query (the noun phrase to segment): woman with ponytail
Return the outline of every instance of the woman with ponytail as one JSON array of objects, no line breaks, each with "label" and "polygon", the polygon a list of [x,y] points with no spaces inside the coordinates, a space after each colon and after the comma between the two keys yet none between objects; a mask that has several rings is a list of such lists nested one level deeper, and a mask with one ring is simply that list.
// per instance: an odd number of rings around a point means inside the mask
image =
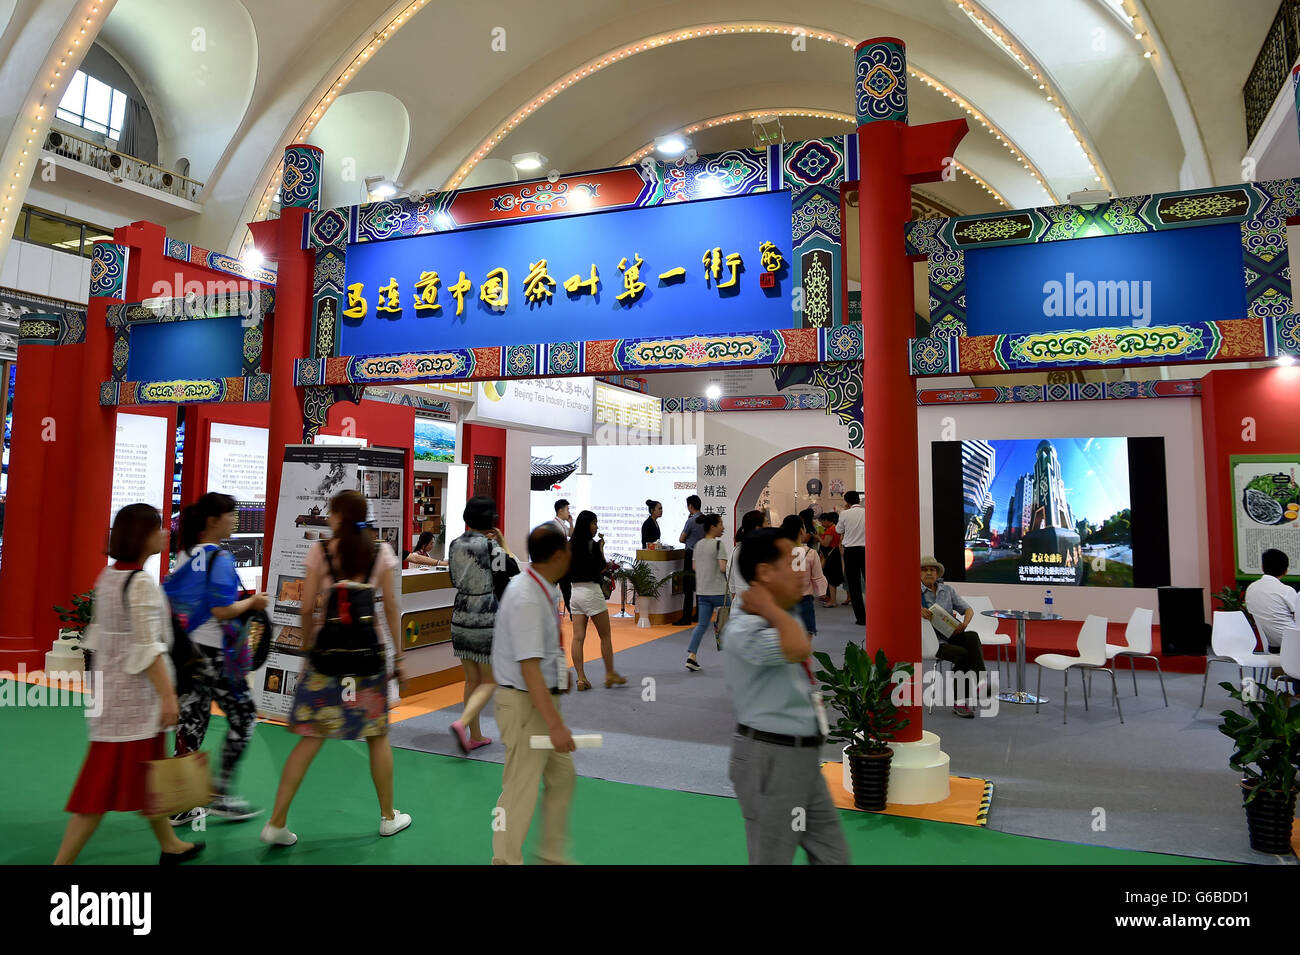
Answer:
[{"label": "woman with ponytail", "polygon": [[298,837],[286,827],[289,808],[310,766],[326,739],[364,740],[368,743],[369,766],[381,813],[379,835],[392,836],[410,826],[412,817],[393,808],[393,758],[389,737],[390,679],[402,677],[402,651],[395,637],[400,631],[399,559],[387,542],[376,542],[367,521],[367,501],[358,490],[338,492],[329,502],[330,539],[311,549],[306,560],[301,609],[301,627],[309,649],[317,648],[332,588],[341,583],[373,588],[374,616],[366,633],[376,641],[385,663],[372,674],[340,676],[320,672],[310,653],[298,684],[290,716],[290,731],[302,737],[291,752],[283,770],[272,814],[260,837],[262,842],[275,846],[293,846]]},{"label": "woman with ponytail", "polygon": [[[182,511],[180,519],[180,544],[175,565],[163,587],[173,609],[204,661],[194,676],[192,689],[179,699],[180,714],[175,747],[178,757],[202,748],[214,700],[219,705],[229,724],[222,748],[220,770],[214,784],[214,800],[206,809],[218,816],[238,821],[250,818],[262,812],[234,793],[235,768],[251,738],[256,720],[256,711],[237,652],[239,618],[248,611],[264,609],[269,601],[264,593],[242,599],[233,556],[219,545],[234,533],[237,503],[230,496],[210,491]],[[190,823],[205,813],[201,807],[172,817],[172,826]]]}]

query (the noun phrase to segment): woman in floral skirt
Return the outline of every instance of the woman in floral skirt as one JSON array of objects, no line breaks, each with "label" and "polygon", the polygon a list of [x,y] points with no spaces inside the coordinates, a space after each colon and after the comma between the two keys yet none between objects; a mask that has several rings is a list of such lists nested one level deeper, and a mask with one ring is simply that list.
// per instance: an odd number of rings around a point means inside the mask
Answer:
[{"label": "woman in floral skirt", "polygon": [[380,836],[392,836],[411,825],[411,817],[393,808],[393,758],[388,733],[389,699],[387,689],[390,669],[401,680],[402,652],[392,635],[400,633],[400,595],[396,585],[399,560],[387,543],[377,543],[368,532],[366,499],[356,490],[339,492],[329,503],[332,538],[311,550],[304,566],[307,574],[302,593],[302,626],[310,650],[319,633],[329,588],[336,583],[331,567],[341,580],[370,584],[376,591],[376,631],[386,659],[385,666],[372,676],[332,677],[316,671],[309,655],[296,692],[290,719],[290,731],[303,736],[286,761],[270,820],[261,833],[261,841],[273,845],[293,845],[298,837],[286,827],[289,807],[309,767],[325,739],[365,739],[368,744],[370,769],[381,811]]}]

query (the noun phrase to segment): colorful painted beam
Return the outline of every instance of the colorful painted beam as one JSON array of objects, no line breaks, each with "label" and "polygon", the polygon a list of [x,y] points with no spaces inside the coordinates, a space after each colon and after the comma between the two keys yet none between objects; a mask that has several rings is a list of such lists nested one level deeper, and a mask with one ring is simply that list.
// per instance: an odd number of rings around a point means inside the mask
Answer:
[{"label": "colorful painted beam", "polygon": [[665,413],[774,411],[824,410],[828,408],[828,395],[824,392],[787,395],[754,395],[712,398],[697,396],[665,397],[661,401],[661,409]]},{"label": "colorful painted beam", "polygon": [[109,381],[101,383],[100,406],[165,405],[211,403],[258,402],[270,401],[270,376],[265,374],[248,376],[211,379],[197,379],[166,381]]},{"label": "colorful painted beam", "polygon": [[276,291],[268,286],[249,289],[225,291],[202,296],[194,295],[172,298],[161,297],[138,302],[113,304],[106,307],[106,325],[113,327],[124,327],[135,324],[237,317],[250,317],[260,322],[266,314],[274,313]]},{"label": "colorful painted beam", "polygon": [[[164,237],[164,253],[166,257],[231,275],[269,285],[275,285],[277,272],[273,264],[253,267],[239,259],[170,237]],[[92,290],[91,295],[102,294]]]},{"label": "colorful painted beam", "polygon": [[777,329],[725,335],[705,335],[649,339],[624,339],[447,350],[440,352],[303,359],[296,362],[295,383],[299,386],[402,383],[445,380],[493,380],[547,376],[574,376],[653,371],[672,371],[853,361],[862,359],[862,326],[844,325],[818,329]]},{"label": "colorful painted beam", "polygon": [[1161,380],[1139,382],[1122,381],[1112,382],[1079,382],[1001,387],[938,389],[922,389],[917,392],[917,406],[924,406],[1063,401],[1077,401],[1115,399],[1198,397],[1201,391],[1200,379]]},{"label": "colorful painted beam", "polygon": [[1248,316],[1266,319],[1284,316],[1291,311],[1286,223],[1300,214],[1300,179],[1285,179],[1196,190],[1124,197],[1092,206],[1060,205],[943,219],[914,220],[904,227],[907,255],[927,258],[932,330],[937,339],[967,334],[965,252],[971,249],[1145,233],[1202,226],[1237,224],[1241,232],[1243,271]]},{"label": "colorful painted beam", "polygon": [[909,340],[911,374],[917,376],[1035,371],[1088,367],[1122,367],[1127,365],[1269,360],[1285,355],[1300,358],[1300,314],[1291,313],[1272,319],[1257,318],[1136,328],[1127,326],[1008,335],[929,337]]}]

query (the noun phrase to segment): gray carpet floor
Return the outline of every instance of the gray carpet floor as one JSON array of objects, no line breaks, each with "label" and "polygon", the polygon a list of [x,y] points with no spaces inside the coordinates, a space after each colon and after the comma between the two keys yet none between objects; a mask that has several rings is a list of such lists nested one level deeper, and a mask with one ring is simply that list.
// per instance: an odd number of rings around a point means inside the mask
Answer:
[{"label": "gray carpet floor", "polygon": [[[1094,676],[1089,710],[1085,712],[1078,674],[1072,676],[1068,724],[1062,724],[1061,673],[1043,672],[1043,694],[1051,699],[1036,716],[1033,706],[1001,704],[993,716],[965,721],[938,707],[925,717],[925,727],[939,735],[953,774],[990,779],[996,787],[987,826],[1010,833],[1081,843],[1264,864],[1295,864],[1296,858],[1265,855],[1250,849],[1237,779],[1227,765],[1231,741],[1218,731],[1218,714],[1231,702],[1213,681],[1228,678],[1230,667],[1215,667],[1205,709],[1198,710],[1202,675],[1165,674],[1170,706],[1164,707],[1154,672],[1138,672],[1138,697],[1128,672],[1120,672],[1118,684],[1125,722],[1121,725],[1110,697],[1110,679]],[[604,746],[575,754],[581,775],[628,783],[723,796],[735,795],[726,775],[734,718],[711,633],[700,647],[701,673],[683,667],[690,630],[683,631],[619,653],[616,662],[628,685],[605,690],[601,662],[586,667],[594,689],[565,697],[564,716],[573,731],[603,733]],[[460,755],[448,727],[461,711],[457,706],[400,722],[391,729],[394,746],[445,755]],[[840,660],[846,641],[861,637],[848,608],[819,609],[817,647]],[[498,742],[475,751],[469,758],[502,762],[505,748]],[[498,739],[490,705],[482,721],[485,736]],[[839,746],[827,745],[822,758],[839,761]],[[1038,669],[1031,664],[1026,675],[1032,692]]]}]

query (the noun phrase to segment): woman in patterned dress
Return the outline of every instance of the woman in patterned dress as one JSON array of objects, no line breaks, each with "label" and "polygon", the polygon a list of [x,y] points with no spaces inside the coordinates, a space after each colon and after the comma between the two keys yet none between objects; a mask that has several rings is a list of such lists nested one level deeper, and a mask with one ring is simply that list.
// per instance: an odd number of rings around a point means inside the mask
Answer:
[{"label": "woman in patterned dress", "polygon": [[498,604],[493,581],[493,568],[506,572],[509,561],[501,532],[495,526],[499,518],[495,502],[487,496],[475,496],[468,501],[463,513],[466,532],[451,543],[447,554],[452,584],[456,588],[451,625],[453,652],[462,662],[465,673],[464,709],[461,717],[451,724],[451,730],[460,749],[466,753],[493,742],[482,735],[479,715],[493,695],[496,686],[491,669],[493,632]]},{"label": "woman in patterned dress", "polygon": [[290,717],[290,730],[302,736],[285,763],[271,818],[260,835],[263,842],[273,845],[293,845],[298,837],[287,828],[288,809],[310,765],[326,739],[365,739],[369,747],[370,769],[381,811],[380,836],[392,836],[411,825],[411,817],[393,808],[393,758],[388,733],[388,674],[390,670],[402,681],[402,651],[392,636],[400,632],[400,595],[396,584],[399,560],[387,543],[377,543],[368,532],[366,499],[357,491],[348,489],[330,500],[329,517],[332,538],[311,549],[305,564],[307,575],[302,590],[301,631],[308,635],[306,648],[313,646],[321,628],[321,614],[334,581],[330,567],[336,569],[341,579],[372,585],[376,592],[376,631],[386,664],[373,676],[330,677],[317,671],[308,656],[298,684]]}]

